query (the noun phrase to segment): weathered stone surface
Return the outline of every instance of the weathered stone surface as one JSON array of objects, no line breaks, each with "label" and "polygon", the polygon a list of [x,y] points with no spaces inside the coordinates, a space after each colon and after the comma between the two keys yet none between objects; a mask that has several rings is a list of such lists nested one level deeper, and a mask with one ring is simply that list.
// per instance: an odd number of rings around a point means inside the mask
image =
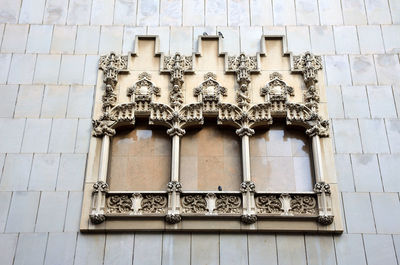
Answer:
[{"label": "weathered stone surface", "polygon": [[247,54],[252,54],[252,55],[257,53],[260,52],[260,40],[262,33],[262,28],[260,27],[255,27],[241,26],[240,28],[241,52],[243,52]]},{"label": "weathered stone surface", "polygon": [[63,55],[62,58],[61,62],[59,80],[59,84],[82,84],[83,80],[83,76],[85,57],[84,55]]},{"label": "weathered stone surface", "polygon": [[364,154],[362,155],[352,155],[351,158],[353,169],[355,186],[357,192],[377,192],[382,191],[382,185],[379,168],[377,157],[376,155],[368,155]]},{"label": "weathered stone surface", "polygon": [[99,48],[99,53],[102,55],[106,54],[112,51],[116,52],[117,53],[121,53],[122,46],[123,32],[123,27],[120,26],[116,27],[103,26],[101,29],[100,41]]},{"label": "weathered stone surface", "polygon": [[227,1],[223,0],[217,0],[213,1],[207,1],[206,5],[205,16],[205,22],[206,26],[222,26],[227,25]]},{"label": "weathered stone surface", "polygon": [[133,254],[133,250],[134,234],[108,234],[106,238],[105,252],[104,261],[104,265],[121,264],[132,264]]},{"label": "weathered stone surface", "polygon": [[400,120],[396,119],[387,119],[385,120],[386,130],[387,134],[391,153],[400,153]]},{"label": "weathered stone surface", "polygon": [[[396,259],[393,242],[391,235],[363,235],[364,239],[364,243],[366,255],[366,260],[367,258],[368,265],[383,265],[381,264],[390,265],[396,265],[397,262]],[[379,255],[377,255],[377,250],[379,250]]]},{"label": "weathered stone surface", "polygon": [[76,139],[77,119],[54,119],[52,126],[52,131],[50,139],[49,148],[49,152],[54,153],[61,153],[59,152],[71,153],[74,151],[75,139]]},{"label": "weathered stone surface", "polygon": [[174,53],[179,52],[184,55],[191,55],[192,51],[192,31],[190,27],[171,27],[170,36],[170,53],[172,54],[176,54]]},{"label": "weathered stone surface", "polygon": [[398,180],[398,173],[400,169],[400,156],[398,155],[379,155],[379,160],[382,178],[384,189],[387,192],[400,192],[400,184]]},{"label": "weathered stone surface", "polygon": [[352,167],[350,157],[348,154],[336,154],[335,157],[335,166],[336,166],[338,182],[339,186],[339,190],[343,192],[345,191],[349,191],[350,192],[354,191],[354,183]]},{"label": "weathered stone surface", "polygon": [[94,85],[96,84],[98,71],[97,70],[98,68],[99,56],[95,55],[87,55],[86,57],[85,64],[84,77],[83,84],[86,85]]},{"label": "weathered stone surface", "polygon": [[351,85],[351,80],[350,69],[349,65],[348,58],[347,56],[342,56],[337,55],[333,56],[326,56],[325,59],[327,78],[328,85]]},{"label": "weathered stone surface", "polygon": [[396,234],[400,233],[400,224],[398,221],[400,218],[400,204],[398,194],[394,193],[371,193],[371,198],[374,214],[377,231],[377,233],[388,234]]},{"label": "weathered stone surface", "polygon": [[170,44],[169,46],[170,40],[170,28],[165,26],[163,27],[148,27],[148,29],[147,30],[149,35],[158,35],[160,40],[160,52],[162,52],[166,54],[169,54],[169,50]]},{"label": "weathered stone surface", "polygon": [[357,30],[355,26],[333,26],[335,39],[336,52],[339,54],[356,54],[360,52],[357,34]]},{"label": "weathered stone surface", "polygon": [[79,231],[79,224],[81,212],[82,202],[83,192],[79,191],[80,192],[69,192],[67,208],[66,213],[64,231],[67,232],[75,232]]},{"label": "weathered stone surface", "polygon": [[344,105],[345,117],[348,118],[369,118],[370,116],[368,101],[366,90],[365,86],[343,86],[342,89],[343,101]]},{"label": "weathered stone surface", "polygon": [[16,119],[4,118],[0,118],[0,139],[3,139],[0,143],[0,153],[17,153],[20,151],[25,124],[25,119]]},{"label": "weathered stone surface", "polygon": [[57,55],[39,54],[37,58],[36,67],[33,83],[38,84],[57,84],[61,59],[61,55]]},{"label": "weathered stone surface", "polygon": [[[305,241],[303,235],[277,235],[277,244],[278,258],[279,264],[298,265],[306,265],[306,260]],[[290,253],[290,255],[287,254]]]},{"label": "weathered stone surface", "polygon": [[366,85],[377,84],[377,79],[374,64],[373,57],[369,55],[350,55],[350,63],[352,76],[352,80],[354,85]]},{"label": "weathered stone surface", "polygon": [[35,231],[38,232],[62,232],[64,228],[64,223],[66,212],[68,192],[42,192],[40,202],[36,224]]},{"label": "weathered stone surface", "polygon": [[310,33],[312,52],[315,54],[335,54],[335,46],[333,32],[332,27],[328,26],[311,26],[310,29]]},{"label": "weathered stone surface", "polygon": [[190,234],[163,234],[162,265],[184,265],[190,263]]},{"label": "weathered stone surface", "polygon": [[370,26],[357,26],[361,53],[366,54],[374,54],[378,53],[379,54],[384,53],[384,46],[380,26],[374,26],[368,25]]},{"label": "weathered stone surface", "polygon": [[4,265],[11,265],[13,264],[16,247],[18,239],[18,234],[0,234],[0,263]]},{"label": "weathered stone surface", "polygon": [[272,1],[254,0],[250,0],[250,9],[251,21],[251,25],[256,26],[273,25]]},{"label": "weathered stone surface", "polygon": [[92,113],[92,107],[94,99],[93,93],[94,91],[93,86],[71,86],[69,94],[69,99],[67,111],[67,118],[90,118]]},{"label": "weathered stone surface", "polygon": [[334,244],[332,236],[328,235],[329,236],[317,235],[305,235],[305,241],[307,257],[307,261],[309,265],[316,265],[320,264],[329,265],[336,265],[336,259],[334,249]]},{"label": "weathered stone surface", "polygon": [[0,117],[3,118],[9,118],[13,116],[14,114],[14,110],[16,102],[18,91],[18,86],[16,85],[0,85],[0,91],[2,92],[2,96],[0,99]]},{"label": "weathered stone surface", "polygon": [[155,26],[159,25],[159,0],[138,0],[138,8],[137,21],[137,25],[142,26]]},{"label": "weathered stone surface", "polygon": [[361,139],[364,153],[389,153],[389,148],[383,119],[360,119],[359,124],[361,135]]},{"label": "weathered stone surface", "polygon": [[78,191],[82,190],[85,170],[86,162],[86,155],[80,154],[62,154],[61,156],[60,165],[58,173],[57,184],[57,191]]},{"label": "weathered stone surface", "polygon": [[386,53],[399,53],[400,51],[400,36],[399,38],[400,30],[400,25],[382,25],[382,33],[385,47]]},{"label": "weathered stone surface", "polygon": [[14,192],[12,198],[9,212],[5,231],[9,233],[10,232],[16,232],[20,233],[27,232],[33,232],[35,225],[37,210],[39,202],[40,192],[30,192],[23,191],[19,192]]},{"label": "weathered stone surface", "polygon": [[15,109],[14,117],[18,118],[21,117],[30,117],[34,118],[39,117],[42,105],[42,101],[44,90],[44,86],[40,85],[41,86],[21,85],[19,89],[18,97]]},{"label": "weathered stone surface", "polygon": [[205,11],[204,13],[205,6],[205,2],[202,0],[186,0],[184,1],[183,2],[183,10],[182,14],[183,18],[182,17],[183,23],[182,21],[183,26],[200,26],[204,25],[205,19]]},{"label": "weathered stone surface", "polygon": [[395,104],[393,97],[393,92],[392,87],[388,86],[368,86],[367,89],[371,113],[372,118],[396,118],[397,116]]},{"label": "weathered stone surface", "polygon": [[76,30],[77,30],[76,26],[61,26],[55,25],[54,28],[52,41],[51,48],[51,53],[55,53],[72,54],[74,51],[75,42],[76,34]]},{"label": "weathered stone surface", "polygon": [[49,24],[59,24],[64,25],[66,21],[67,16],[68,4],[68,0],[48,0],[46,3],[45,11],[44,16],[44,23]]},{"label": "weathered stone surface", "polygon": [[[144,264],[153,265],[159,265],[161,264],[162,242],[162,234],[160,233],[151,234],[147,233],[136,233],[135,236],[134,248],[134,252],[133,265],[140,265]],[[151,246],[151,248],[148,247]]]},{"label": "weathered stone surface", "polygon": [[21,0],[16,0],[18,1],[12,0],[2,0],[1,2],[2,10],[0,13],[0,23],[17,23],[18,19],[19,11],[19,9],[21,5]]},{"label": "weathered stone surface", "polygon": [[32,166],[31,175],[29,181],[29,190],[38,191],[51,191],[55,190],[56,183],[60,157],[59,154],[35,154],[34,157]]},{"label": "weathered stone surface", "polygon": [[358,124],[356,120],[350,120],[334,119],[333,122],[333,130],[335,139],[336,151],[338,153],[361,153],[362,148],[360,138]]},{"label": "weathered stone surface", "polygon": [[228,0],[228,26],[246,26],[250,25],[249,3],[248,1],[232,0]]},{"label": "weathered stone surface", "polygon": [[160,25],[163,26],[179,26],[183,23],[181,22],[182,16],[182,1],[180,0],[161,0],[160,3]]},{"label": "weathered stone surface", "polygon": [[391,16],[389,8],[388,1],[382,0],[366,0],[365,3],[368,21],[369,24],[389,24],[393,21],[391,21]]},{"label": "weathered stone surface", "polygon": [[[5,229],[8,213],[10,205],[12,192],[6,192],[2,191],[1,193],[0,191],[0,232],[3,233]],[[4,155],[2,159],[1,157],[0,160],[4,160]],[[2,253],[0,249],[0,257]],[[2,163],[0,163],[1,168],[2,167]],[[2,240],[0,235],[0,242]],[[4,255],[6,254],[4,253],[3,253]],[[2,244],[1,242],[0,245]],[[1,257],[0,260],[1,262]],[[0,248],[1,250],[1,246]]]},{"label": "weathered stone surface", "polygon": [[44,265],[52,265],[56,264],[65,265],[72,265],[74,261],[74,256],[76,244],[77,233],[49,233],[46,252],[45,261]]},{"label": "weathered stone surface", "polygon": [[258,265],[265,264],[265,261],[272,265],[277,264],[276,236],[274,235],[263,235],[249,234],[248,237],[249,262],[249,265]]},{"label": "weathered stone surface", "polygon": [[34,54],[13,54],[8,78],[8,84],[32,84],[36,59],[36,55]]},{"label": "weathered stone surface", "polygon": [[9,72],[10,65],[11,59],[11,54],[0,54],[0,82],[1,84],[5,84],[7,83],[7,79]]},{"label": "weathered stone surface", "polygon": [[339,236],[334,236],[337,264],[340,265],[354,264],[365,265],[366,263],[366,259],[363,246],[363,242],[362,235],[358,234],[343,234]]},{"label": "weathered stone surface", "polygon": [[191,245],[192,246],[191,259],[193,265],[209,264],[210,265],[219,265],[219,235],[215,234],[192,234]]},{"label": "weathered stone surface", "polygon": [[69,3],[68,15],[67,22],[68,25],[85,25],[89,24],[91,9],[92,4],[92,0],[70,0]]},{"label": "weathered stone surface", "polygon": [[24,133],[21,151],[23,153],[45,153],[47,152],[50,135],[52,120],[50,119],[27,119]]},{"label": "weathered stone surface", "polygon": [[399,60],[397,55],[374,55],[375,65],[377,73],[378,80],[378,84],[383,85],[385,85],[400,84],[400,75],[397,74],[400,72],[400,65]]},{"label": "weathered stone surface", "polygon": [[45,88],[41,113],[41,118],[61,118],[65,117],[66,113],[67,104],[68,100],[69,88],[68,86],[46,86]]},{"label": "weathered stone surface", "polygon": [[344,206],[344,211],[348,233],[375,233],[375,228],[370,199],[369,193],[346,193],[342,193]]},{"label": "weathered stone surface", "polygon": [[318,25],[319,23],[318,1],[314,0],[295,0],[297,25]]},{"label": "weathered stone surface", "polygon": [[224,37],[222,44],[222,48],[223,52],[227,52],[230,56],[234,55],[238,55],[240,52],[240,46],[239,29],[235,27],[217,27],[217,31],[222,33]]},{"label": "weathered stone surface", "polygon": [[[134,42],[136,35],[145,35],[146,31],[146,27],[137,27],[125,26],[124,29],[124,34],[123,41],[122,52],[123,54],[127,54],[128,52],[132,52],[134,48]],[[164,40],[160,40],[160,42],[164,42]],[[167,32],[168,34],[168,29]]]},{"label": "weathered stone surface", "polygon": [[105,234],[85,234],[79,233],[78,236],[74,265],[94,265],[103,264],[104,253],[105,243]]},{"label": "weathered stone surface", "polygon": [[15,254],[15,259],[13,264],[18,265],[39,264],[43,264],[45,255],[48,233],[24,233],[19,236],[17,248]]},{"label": "weathered stone surface", "polygon": [[[29,33],[27,43],[26,52],[29,53],[49,53],[50,49],[53,31],[53,26],[51,25],[30,25]],[[36,70],[40,70],[40,69],[36,66]]]},{"label": "weathered stone surface", "polygon": [[0,190],[9,190],[13,191],[18,190],[26,190],[28,185],[29,177],[31,168],[32,160],[32,154],[7,154],[5,159],[3,172],[0,184]]},{"label": "weathered stone surface", "polygon": [[342,12],[341,5],[341,1],[339,0],[320,0],[318,1],[319,5],[320,19],[322,25],[334,25],[343,24]]},{"label": "weathered stone surface", "polygon": [[28,35],[29,25],[7,24],[4,31],[4,34],[1,47],[1,52],[4,53],[24,53],[25,51],[26,44]]},{"label": "weathered stone surface", "polygon": [[91,24],[94,25],[112,25],[113,23],[114,4],[114,0],[97,0],[92,2],[91,19]]},{"label": "weathered stone surface", "polygon": [[363,0],[342,0],[342,4],[344,23],[348,25],[352,25],[367,24],[367,19],[365,11],[364,2]]},{"label": "weathered stone surface", "polygon": [[22,3],[21,9],[19,17],[19,23],[24,24],[41,24],[43,20],[43,17],[44,9],[46,1],[44,0],[23,0]]},{"label": "weathered stone surface", "polygon": [[247,239],[246,235],[240,234],[237,235],[233,234],[220,234],[220,265],[236,265],[247,264],[248,260],[248,254],[246,246],[247,244]]},{"label": "weathered stone surface", "polygon": [[121,25],[135,25],[136,23],[136,14],[137,0],[117,0],[115,1],[114,14],[114,24]]},{"label": "weathered stone surface", "polygon": [[89,144],[90,138],[92,131],[92,120],[90,119],[79,119],[77,133],[75,148],[75,153],[87,153],[89,148]]},{"label": "weathered stone surface", "polygon": [[78,54],[97,54],[98,52],[100,33],[100,27],[98,26],[79,26],[78,28],[75,49],[75,53]]},{"label": "weathered stone surface", "polygon": [[308,27],[302,26],[304,27],[287,27],[287,33],[288,49],[295,54],[299,54],[311,50],[311,47],[309,35],[309,31]]},{"label": "weathered stone surface", "polygon": [[274,25],[296,25],[295,6],[294,1],[292,0],[287,1],[273,0],[272,3],[273,7]]}]

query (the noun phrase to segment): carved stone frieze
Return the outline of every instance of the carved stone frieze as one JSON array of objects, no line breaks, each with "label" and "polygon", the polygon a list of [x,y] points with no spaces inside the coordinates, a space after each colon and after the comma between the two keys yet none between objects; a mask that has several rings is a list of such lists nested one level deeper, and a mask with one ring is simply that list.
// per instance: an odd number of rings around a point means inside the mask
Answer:
[{"label": "carved stone frieze", "polygon": [[258,213],[269,214],[278,214],[282,212],[282,204],[280,200],[279,201],[279,196],[275,195],[265,195],[261,196],[257,196],[255,199],[256,206],[257,210]]},{"label": "carved stone frieze", "polygon": [[205,213],[207,210],[207,202],[203,195],[186,195],[182,197],[181,198],[182,212],[185,213],[195,213],[193,214]]},{"label": "carved stone frieze", "polygon": [[152,194],[144,194],[141,203],[141,212],[145,214],[157,214],[164,213],[166,212],[167,204],[167,197],[162,195]]},{"label": "carved stone frieze", "polygon": [[302,215],[302,214],[309,215],[313,215],[317,214],[317,203],[316,199],[312,196],[302,195],[294,195],[291,200],[290,203],[291,210],[293,214],[297,214]]},{"label": "carved stone frieze", "polygon": [[127,195],[114,195],[107,198],[107,212],[110,213],[130,213],[132,209],[132,202],[131,198]]},{"label": "carved stone frieze", "polygon": [[156,194],[145,194],[136,193],[132,194],[119,194],[111,195],[107,197],[107,214],[127,214],[131,215],[140,214],[162,214],[166,213],[167,205],[167,199],[166,195]]},{"label": "carved stone frieze", "polygon": [[217,195],[215,209],[217,213],[230,214],[235,214],[240,213],[241,209],[241,200],[239,196],[229,195]]}]

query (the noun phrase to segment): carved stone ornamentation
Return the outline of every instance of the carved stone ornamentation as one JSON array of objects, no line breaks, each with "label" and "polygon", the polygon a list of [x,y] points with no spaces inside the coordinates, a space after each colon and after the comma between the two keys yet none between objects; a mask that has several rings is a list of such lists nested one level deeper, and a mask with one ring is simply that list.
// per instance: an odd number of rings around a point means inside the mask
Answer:
[{"label": "carved stone ornamentation", "polygon": [[165,196],[154,194],[144,194],[141,203],[141,212],[145,214],[157,214],[164,213],[166,212],[167,204],[167,199]]},{"label": "carved stone ornamentation", "polygon": [[217,195],[216,205],[216,209],[217,213],[222,213],[227,214],[232,213],[236,214],[240,212],[241,202],[241,201],[240,197],[231,195]]},{"label": "carved stone ornamentation", "polygon": [[181,198],[182,210],[183,213],[196,213],[194,214],[205,213],[207,210],[207,203],[205,198],[201,195],[186,195]]},{"label": "carved stone ornamentation", "polygon": [[132,205],[132,201],[130,197],[127,195],[112,195],[114,196],[110,196],[107,200],[107,212],[110,213],[127,213],[131,212]]},{"label": "carved stone ornamentation", "polygon": [[265,97],[265,101],[268,102],[277,102],[281,101],[285,103],[288,99],[288,96],[294,96],[294,88],[289,86],[283,81],[282,76],[280,73],[275,72],[270,75],[270,80],[266,85],[265,87],[261,88],[260,95]]},{"label": "carved stone ornamentation", "polygon": [[138,80],[133,86],[129,88],[127,92],[127,96],[130,97],[132,102],[136,102],[136,111],[149,111],[149,106],[152,101],[154,96],[160,96],[160,88],[155,85],[151,80],[151,74],[144,72],[138,75]]},{"label": "carved stone ornamentation", "polygon": [[240,191],[243,192],[255,192],[255,184],[253,182],[249,181],[246,181],[241,183]]},{"label": "carved stone ornamentation", "polygon": [[271,214],[280,214],[282,211],[282,204],[278,197],[275,195],[266,195],[262,196],[257,196],[255,199],[256,206],[257,210],[258,213]]},{"label": "carved stone ornamentation", "polygon": [[334,217],[335,216],[329,215],[321,215],[323,216],[318,216],[317,221],[319,223],[322,225],[329,225],[333,223]]},{"label": "carved stone ornamentation", "polygon": [[227,96],[227,91],[225,87],[221,86],[218,82],[215,74],[210,72],[204,75],[204,80],[199,86],[194,89],[194,96],[198,97],[198,102],[203,102],[203,113],[213,113],[218,112],[218,105],[220,102],[222,96]]},{"label": "carved stone ornamentation", "polygon": [[102,181],[97,181],[97,182],[93,184],[93,193],[97,193],[99,192],[106,193],[109,189],[109,188],[108,184]]},{"label": "carved stone ornamentation", "polygon": [[257,220],[257,216],[254,214],[246,214],[241,216],[241,221],[246,224],[254,224]]},{"label": "carved stone ornamentation", "polygon": [[319,193],[325,192],[323,193],[329,194],[331,193],[330,186],[330,185],[323,182],[319,182],[315,184],[314,188],[314,192]]},{"label": "carved stone ornamentation", "polygon": [[180,214],[167,214],[165,217],[166,222],[168,222],[170,224],[176,224],[180,222],[181,222],[182,218]]},{"label": "carved stone ornamentation", "polygon": [[316,215],[317,213],[317,202],[315,198],[311,196],[298,195],[294,195],[290,203],[292,213],[294,214],[303,215],[303,214],[308,215]]},{"label": "carved stone ornamentation", "polygon": [[306,52],[305,54],[298,56],[293,56],[293,65],[294,71],[301,71],[303,74],[303,78],[307,87],[307,88],[304,94],[304,100],[306,104],[310,109],[314,110],[318,110],[318,104],[320,100],[319,96],[319,92],[317,89],[316,84],[318,81],[317,77],[318,71],[322,69],[322,61],[321,56],[315,56],[309,52]]},{"label": "carved stone ornamentation", "polygon": [[99,224],[105,221],[106,219],[105,215],[104,214],[94,213],[96,214],[91,214],[89,215],[90,221],[94,224]]},{"label": "carved stone ornamentation", "polygon": [[247,107],[250,103],[250,98],[248,92],[248,86],[251,81],[250,73],[255,72],[259,72],[257,58],[256,56],[246,56],[245,54],[241,54],[238,56],[233,56],[228,57],[228,70],[235,71],[236,75],[236,79],[238,83],[239,87],[236,96],[236,100],[239,107]]},{"label": "carved stone ornamentation", "polygon": [[163,71],[166,71],[170,73],[170,82],[172,86],[170,92],[170,103],[173,108],[178,107],[183,104],[183,100],[182,85],[184,81],[184,73],[193,70],[193,60],[191,56],[183,56],[177,53],[173,56],[165,56],[164,58]]},{"label": "carved stone ornamentation", "polygon": [[182,186],[180,182],[176,181],[172,181],[167,184],[167,191],[170,192],[181,192],[182,190]]}]

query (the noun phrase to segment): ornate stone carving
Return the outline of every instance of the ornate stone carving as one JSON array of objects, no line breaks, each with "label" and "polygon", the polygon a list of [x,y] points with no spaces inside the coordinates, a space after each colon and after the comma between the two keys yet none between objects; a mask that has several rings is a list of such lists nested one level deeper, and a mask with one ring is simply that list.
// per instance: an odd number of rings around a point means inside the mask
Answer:
[{"label": "ornate stone carving", "polygon": [[270,80],[266,85],[265,87],[261,88],[260,95],[265,97],[265,101],[268,102],[273,102],[278,101],[287,102],[288,96],[294,96],[294,90],[293,88],[289,86],[283,81],[282,76],[280,73],[275,72],[271,74],[270,75]]},{"label": "ornate stone carving", "polygon": [[291,210],[294,214],[303,215],[301,214],[309,215],[313,215],[317,214],[317,202],[315,198],[311,196],[303,195],[294,195],[292,198],[291,203],[290,201]]},{"label": "ornate stone carving", "polygon": [[183,100],[182,85],[184,81],[184,73],[193,70],[193,61],[191,56],[183,56],[177,53],[173,56],[165,56],[164,58],[163,71],[166,71],[170,73],[170,82],[172,86],[170,92],[170,103],[173,108],[178,107],[183,104]]},{"label": "ornate stone carving", "polygon": [[217,213],[225,213],[223,214],[235,213],[235,214],[240,212],[241,202],[241,201],[240,197],[232,195],[217,195],[216,205],[216,209]]},{"label": "ornate stone carving", "polygon": [[131,212],[132,206],[132,202],[131,198],[127,195],[112,195],[114,196],[110,196],[107,200],[107,212],[110,213],[127,213]]},{"label": "ornate stone carving", "polygon": [[203,113],[213,113],[218,112],[218,105],[220,102],[222,96],[227,96],[226,88],[222,86],[217,82],[215,73],[210,72],[204,75],[204,80],[199,86],[194,89],[194,96],[198,97],[198,102],[203,103]]},{"label": "ornate stone carving", "polygon": [[152,194],[144,194],[141,203],[141,212],[147,214],[157,214],[164,213],[166,212],[167,204],[167,199],[166,197],[162,195]]},{"label": "ornate stone carving", "polygon": [[106,84],[110,84],[114,86],[118,81],[118,75],[120,72],[127,71],[128,67],[128,56],[123,56],[117,55],[113,52],[110,52],[110,54],[106,55],[100,57],[99,68],[103,71],[104,75],[103,82]]},{"label": "ornate stone carving", "polygon": [[127,92],[127,96],[130,97],[132,102],[136,102],[136,111],[149,111],[149,105],[153,100],[153,96],[160,96],[160,88],[155,85],[151,80],[151,74],[144,72],[138,75],[138,80],[133,86],[129,88]]},{"label": "ornate stone carving", "polygon": [[248,86],[251,81],[250,73],[255,72],[259,72],[257,58],[256,56],[246,56],[245,54],[241,54],[237,56],[228,57],[228,71],[236,71],[236,79],[238,83],[239,87],[236,96],[236,100],[239,107],[247,107],[250,102],[250,98],[248,94]]},{"label": "ornate stone carving", "polygon": [[256,207],[258,211],[258,213],[271,214],[280,214],[282,211],[282,204],[277,195],[265,195],[263,196],[257,196],[255,199]]},{"label": "ornate stone carving", "polygon": [[329,215],[321,215],[323,216],[318,216],[317,221],[319,223],[322,225],[329,225],[333,223],[334,217],[335,216]]},{"label": "ornate stone carving", "polygon": [[175,224],[179,223],[182,219],[181,215],[179,214],[167,214],[165,217],[166,222],[168,222],[170,224]]},{"label": "ornate stone carving", "polygon": [[103,214],[97,213],[93,213],[95,214],[91,214],[89,215],[90,221],[94,224],[99,224],[105,221],[106,219],[105,215]]},{"label": "ornate stone carving", "polygon": [[205,198],[201,195],[186,195],[182,197],[181,198],[182,208],[182,212],[185,213],[194,213],[196,214],[201,213],[205,213],[207,210],[207,203]]},{"label": "ornate stone carving", "polygon": [[256,222],[257,220],[257,216],[254,214],[246,214],[241,216],[241,221],[246,224],[252,224]]},{"label": "ornate stone carving", "polygon": [[241,183],[240,191],[243,192],[255,192],[255,184],[253,182],[249,181],[245,181]]},{"label": "ornate stone carving", "polygon": [[170,192],[181,192],[182,190],[182,186],[180,182],[176,181],[172,181],[167,184],[167,191]]},{"label": "ornate stone carving", "polygon": [[319,182],[314,185],[314,192],[318,193],[322,193],[323,192],[327,194],[331,194],[330,185],[323,182]]},{"label": "ornate stone carving", "polygon": [[93,193],[97,193],[100,192],[104,193],[108,192],[109,188],[108,184],[102,181],[97,181],[97,182],[93,184]]},{"label": "ornate stone carving", "polygon": [[322,70],[322,60],[320,56],[315,56],[309,52],[306,52],[305,54],[298,56],[293,56],[293,67],[295,71],[301,71],[303,74],[303,78],[307,87],[307,89],[304,94],[304,99],[306,104],[310,109],[314,110],[318,110],[318,104],[320,100],[318,91],[316,87],[318,70]]}]

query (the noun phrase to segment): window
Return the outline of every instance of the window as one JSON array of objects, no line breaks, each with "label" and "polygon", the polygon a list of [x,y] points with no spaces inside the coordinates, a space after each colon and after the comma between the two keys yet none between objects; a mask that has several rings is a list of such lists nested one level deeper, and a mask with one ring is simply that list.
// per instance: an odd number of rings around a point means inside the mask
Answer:
[{"label": "window", "polygon": [[326,112],[326,105],[321,58],[308,53],[296,56],[287,53],[281,37],[263,37],[261,41],[262,53],[254,56],[245,55],[229,56],[220,51],[221,38],[214,36],[199,37],[199,51],[191,56],[185,56],[178,53],[168,56],[158,53],[158,37],[137,36],[132,56],[124,56],[113,53],[101,57],[99,67],[100,80],[97,85],[93,124],[93,130],[86,173],[85,192],[81,222],[81,231],[163,230],[200,231],[321,231],[342,232],[342,227],[331,143]]}]

